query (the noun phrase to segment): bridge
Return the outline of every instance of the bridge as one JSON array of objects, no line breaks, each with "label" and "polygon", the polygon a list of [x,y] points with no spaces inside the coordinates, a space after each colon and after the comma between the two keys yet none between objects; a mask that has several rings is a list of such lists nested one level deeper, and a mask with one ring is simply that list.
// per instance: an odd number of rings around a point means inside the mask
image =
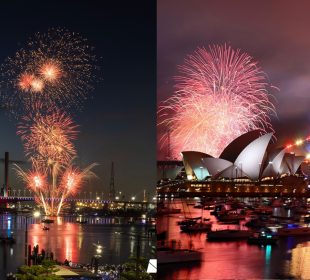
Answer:
[{"label": "bridge", "polygon": [[[96,203],[104,205],[105,204],[112,204],[135,205],[145,207],[155,207],[156,203],[152,202],[145,201],[113,200],[106,200],[99,198],[94,199],[80,198],[68,198],[63,200],[65,201],[63,202],[72,203],[78,203],[78,202],[87,204]],[[31,202],[36,200],[33,196],[0,196],[0,204],[12,203],[23,202]],[[60,201],[61,198],[46,198],[46,201],[50,201],[52,200],[56,201]]]}]

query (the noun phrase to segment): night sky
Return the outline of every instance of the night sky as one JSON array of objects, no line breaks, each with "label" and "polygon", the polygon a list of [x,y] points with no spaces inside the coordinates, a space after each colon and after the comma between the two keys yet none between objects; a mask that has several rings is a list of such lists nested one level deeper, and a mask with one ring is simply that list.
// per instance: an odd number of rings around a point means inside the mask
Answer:
[{"label": "night sky", "polygon": [[[99,59],[101,82],[97,84],[92,96],[84,105],[84,109],[74,119],[80,126],[80,133],[76,144],[79,157],[78,163],[85,166],[93,162],[100,163],[94,170],[98,177],[85,187],[81,192],[87,191],[108,193],[110,176],[111,160],[115,165],[115,183],[116,189],[128,195],[138,195],[141,199],[144,188],[151,194],[155,193],[156,159],[156,127],[155,123],[156,107],[156,8],[155,1],[89,1],[9,1],[0,4],[0,63],[8,56],[12,56],[18,48],[23,46],[29,36],[38,31],[44,32],[51,27],[60,27],[79,33],[88,40],[90,45],[94,46],[96,55]],[[4,151],[9,151],[11,159],[23,160],[24,156],[21,142],[16,133],[16,123],[8,118],[2,110],[0,114],[1,135],[0,148],[0,155],[4,155]],[[22,188],[22,182],[16,182],[14,172],[10,170],[10,180],[13,188]],[[1,164],[0,179],[3,183],[3,164]]]},{"label": "night sky", "polygon": [[220,44],[229,43],[234,49],[238,48],[252,56],[258,61],[260,66],[267,75],[270,83],[281,90],[271,92],[276,99],[275,104],[278,117],[271,120],[275,130],[279,145],[294,141],[299,137],[306,137],[310,135],[310,113],[309,109],[310,99],[310,1],[271,1],[267,0],[251,1],[230,0],[224,1],[201,1],[167,0],[158,2],[157,21],[158,43],[157,83],[158,101],[162,101],[173,93],[174,77],[177,73],[177,65],[183,64],[185,56],[195,51],[197,47],[207,47],[212,44]]}]

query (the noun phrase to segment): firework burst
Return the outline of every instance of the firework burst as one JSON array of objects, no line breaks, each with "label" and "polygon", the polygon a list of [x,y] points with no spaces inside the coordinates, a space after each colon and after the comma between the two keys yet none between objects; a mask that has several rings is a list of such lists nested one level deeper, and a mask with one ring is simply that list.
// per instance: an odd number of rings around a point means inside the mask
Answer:
[{"label": "firework burst", "polygon": [[69,115],[57,109],[53,111],[49,111],[44,115],[35,113],[28,116],[23,117],[17,128],[17,134],[20,135],[23,143],[26,154],[30,159],[34,159],[38,162],[42,162],[44,166],[46,163],[51,164],[57,162],[58,164],[65,165],[69,163],[76,155],[76,150],[72,142],[77,136],[77,127]]},{"label": "firework burst", "polygon": [[33,38],[30,38],[25,48],[20,49],[14,56],[7,59],[5,63],[1,66],[1,73],[2,77],[1,84],[2,89],[1,100],[12,112],[17,117],[22,114],[33,111],[33,103],[41,102],[43,113],[47,108],[56,107],[60,107],[66,110],[74,108],[81,109],[82,103],[88,96],[96,79],[95,75],[97,67],[95,65],[96,59],[91,48],[87,43],[87,41],[78,34],[61,29],[51,29],[46,33],[36,33]]},{"label": "firework burst", "polygon": [[[96,164],[89,165],[89,166],[82,170],[70,164],[70,165],[57,171],[56,181],[53,180],[49,183],[44,172],[40,172],[39,170],[34,167],[34,170],[29,171],[25,171],[19,167],[20,166],[15,165],[16,170],[19,177],[34,194],[35,199],[38,204],[42,206],[47,216],[48,215],[59,215],[61,209],[64,204],[66,199],[71,196],[75,195],[84,183],[89,179],[95,175],[91,170]],[[55,189],[55,183],[57,186]]]},{"label": "firework burst", "polygon": [[[159,127],[165,126],[169,131],[170,145],[173,157],[178,158],[181,151],[193,150],[204,152],[213,156],[219,156],[224,147],[237,137],[246,132],[255,129],[263,131],[272,130],[269,115],[275,113],[274,107],[270,100],[266,77],[253,58],[239,50],[234,50],[229,46],[212,46],[207,50],[200,47],[194,54],[187,57],[185,64],[179,67],[180,75],[176,77],[176,93],[161,105],[158,112],[159,116]],[[163,146],[168,139],[164,136],[160,140]]]}]

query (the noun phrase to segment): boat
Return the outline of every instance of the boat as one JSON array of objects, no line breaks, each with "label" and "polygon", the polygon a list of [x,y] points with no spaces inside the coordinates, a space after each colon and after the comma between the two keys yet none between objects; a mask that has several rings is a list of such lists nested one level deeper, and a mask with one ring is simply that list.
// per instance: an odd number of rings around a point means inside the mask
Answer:
[{"label": "boat", "polygon": [[54,220],[50,219],[44,219],[40,222],[43,223],[50,223],[48,224],[53,223],[54,223]]},{"label": "boat", "polygon": [[226,229],[228,230],[223,230],[211,231],[207,233],[207,239],[211,241],[222,240],[222,241],[229,240],[233,240],[246,239],[250,237],[252,233],[251,232],[251,231],[244,230],[240,230]]},{"label": "boat", "polygon": [[197,232],[205,232],[211,230],[212,224],[211,222],[207,223],[200,222],[192,225],[181,225],[180,228],[182,232],[190,233]]},{"label": "boat", "polygon": [[277,232],[278,236],[301,236],[310,235],[310,227],[305,227],[295,224],[288,224],[287,226],[282,228],[278,228]]},{"label": "boat", "polygon": [[276,245],[278,240],[278,237],[274,235],[273,235],[271,231],[267,229],[263,229],[258,232],[252,233],[254,234],[247,239],[248,244],[261,245]]},{"label": "boat", "polygon": [[157,251],[157,262],[161,264],[178,263],[190,262],[194,262],[201,261],[203,256],[202,252],[197,250],[183,249],[162,248],[158,248]]}]

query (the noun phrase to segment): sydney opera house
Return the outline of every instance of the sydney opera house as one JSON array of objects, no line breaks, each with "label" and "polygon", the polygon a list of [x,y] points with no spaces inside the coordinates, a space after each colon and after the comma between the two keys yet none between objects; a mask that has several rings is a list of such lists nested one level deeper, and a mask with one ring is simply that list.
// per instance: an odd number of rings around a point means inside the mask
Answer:
[{"label": "sydney opera house", "polygon": [[257,129],[244,134],[237,138],[226,147],[217,159],[207,154],[196,151],[183,151],[182,154],[183,165],[173,167],[174,172],[170,173],[170,180],[162,181],[159,185],[158,191],[172,192],[178,194],[183,192],[192,193],[202,192],[218,194],[237,193],[249,194],[276,195],[303,194],[307,192],[308,186],[307,178],[301,169],[301,165],[304,160],[304,156],[298,156],[286,149],[286,147],[276,147],[271,142],[273,134],[269,133],[262,135]]}]

